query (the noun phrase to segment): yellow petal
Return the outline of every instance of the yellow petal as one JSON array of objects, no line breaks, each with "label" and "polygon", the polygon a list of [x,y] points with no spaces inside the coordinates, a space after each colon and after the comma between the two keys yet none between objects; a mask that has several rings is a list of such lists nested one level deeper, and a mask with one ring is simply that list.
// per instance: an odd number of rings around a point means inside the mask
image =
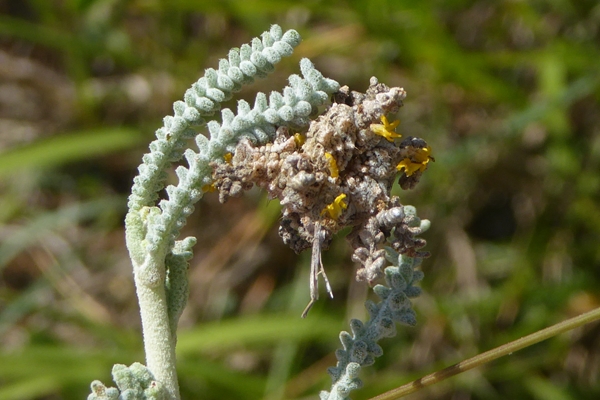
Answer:
[{"label": "yellow petal", "polygon": [[400,162],[396,167],[398,171],[402,172],[403,169],[405,173],[408,177],[409,177],[422,167],[422,163],[414,163],[408,158],[406,158]]},{"label": "yellow petal", "polygon": [[300,133],[295,133],[293,136],[297,147],[302,147],[306,140],[306,137]]},{"label": "yellow petal", "polygon": [[329,164],[329,168],[330,172],[332,178],[336,178],[339,177],[339,172],[336,161],[332,154],[329,153],[325,153],[325,157]]},{"label": "yellow petal", "polygon": [[381,115],[381,120],[384,124],[371,124],[370,127],[373,133],[382,136],[391,142],[395,138],[399,138],[403,136],[393,131],[399,125],[400,121],[399,120],[393,121],[395,122],[390,123],[384,115]]},{"label": "yellow petal", "polygon": [[347,208],[347,204],[344,201],[346,194],[342,193],[336,197],[336,198],[332,203],[328,205],[322,210],[321,215],[328,214],[332,219],[337,220],[345,209]]}]

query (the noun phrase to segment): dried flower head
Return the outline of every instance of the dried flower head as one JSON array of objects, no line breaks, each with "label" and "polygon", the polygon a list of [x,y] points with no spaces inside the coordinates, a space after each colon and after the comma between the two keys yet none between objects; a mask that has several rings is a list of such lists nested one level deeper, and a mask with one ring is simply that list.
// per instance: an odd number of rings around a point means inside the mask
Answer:
[{"label": "dried flower head", "polygon": [[402,88],[386,86],[373,77],[366,93],[351,92],[346,86],[333,96],[334,102],[328,110],[310,125],[305,135],[291,134],[286,127],[278,127],[274,142],[257,147],[245,139],[239,143],[230,162],[213,164],[214,185],[219,191],[220,200],[224,202],[230,196],[239,196],[242,191],[256,185],[266,190],[271,198],[278,198],[284,210],[279,231],[285,243],[298,253],[312,246],[313,254],[311,265],[311,306],[318,296],[316,288],[317,275],[321,274],[326,280],[319,253],[328,247],[334,234],[344,227],[353,227],[348,239],[354,250],[353,260],[361,264],[356,278],[371,283],[382,276],[382,269],[385,265],[385,251],[381,248],[386,239],[391,240],[393,248],[401,254],[422,257],[427,254],[418,251],[426,242],[414,237],[418,233],[410,224],[397,197],[390,194],[396,176],[401,172],[400,183],[403,188],[413,188],[432,159],[429,147],[423,139],[408,137],[397,144],[392,140],[401,136],[393,131],[399,122],[389,123],[386,116],[397,112],[406,94]]}]

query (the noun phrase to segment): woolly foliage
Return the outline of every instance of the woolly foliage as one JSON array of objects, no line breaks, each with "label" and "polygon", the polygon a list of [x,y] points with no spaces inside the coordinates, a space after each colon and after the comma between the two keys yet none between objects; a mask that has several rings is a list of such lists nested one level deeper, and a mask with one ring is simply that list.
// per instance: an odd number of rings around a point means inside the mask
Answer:
[{"label": "woolly foliage", "polygon": [[160,383],[155,380],[151,372],[143,365],[139,363],[134,363],[130,367],[120,364],[114,366],[112,372],[113,378],[118,388],[110,387],[108,388],[99,381],[93,381],[91,385],[92,392],[87,398],[87,400],[166,400],[169,398]]},{"label": "woolly foliage", "polygon": [[[365,323],[353,318],[350,323],[351,333],[344,331],[340,333],[340,338],[343,348],[336,351],[337,365],[328,369],[333,382],[330,391],[321,391],[320,396],[321,400],[347,400],[351,391],[362,387],[362,382],[358,377],[361,367],[372,365],[377,357],[383,355],[383,350],[377,343],[381,338],[396,336],[396,323],[412,326],[416,325],[416,317],[409,299],[416,297],[421,293],[421,289],[415,285],[423,279],[423,272],[415,269],[421,264],[422,258],[400,254],[391,247],[386,247],[386,258],[392,265],[384,269],[386,285],[377,285],[372,289],[381,300],[377,303],[368,300],[365,304],[369,314],[369,320]],[[416,215],[416,210],[411,206],[404,206],[405,222],[409,222],[421,233],[428,229],[430,224],[428,220],[420,220]]]}]

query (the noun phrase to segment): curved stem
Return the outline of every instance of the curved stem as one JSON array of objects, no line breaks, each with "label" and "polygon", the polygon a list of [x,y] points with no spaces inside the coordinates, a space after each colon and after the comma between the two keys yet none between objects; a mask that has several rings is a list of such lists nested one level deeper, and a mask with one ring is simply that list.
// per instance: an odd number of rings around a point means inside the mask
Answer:
[{"label": "curved stem", "polygon": [[514,352],[537,343],[564,332],[574,329],[583,325],[600,319],[600,307],[596,309],[572,318],[539,331],[468,359],[399,387],[370,399],[371,400],[388,400],[397,399],[401,397],[415,392],[423,388],[442,381],[463,372],[484,364],[505,355],[509,355]]}]

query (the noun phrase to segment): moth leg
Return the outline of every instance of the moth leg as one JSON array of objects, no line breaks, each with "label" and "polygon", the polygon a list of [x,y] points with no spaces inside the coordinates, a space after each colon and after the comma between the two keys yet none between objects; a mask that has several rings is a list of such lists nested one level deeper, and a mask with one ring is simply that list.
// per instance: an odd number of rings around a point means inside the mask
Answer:
[{"label": "moth leg", "polygon": [[324,269],[322,262],[321,261],[320,268],[320,269],[318,273],[322,275],[324,281],[326,286],[326,289],[331,298],[333,299],[333,292],[331,286]]},{"label": "moth leg", "polygon": [[[315,262],[315,245],[313,244],[313,252],[311,258],[311,267],[309,280],[310,292],[310,300],[308,304],[300,316],[305,319],[308,313],[314,304],[318,299],[319,295],[318,290],[318,273],[319,275],[318,263]],[[316,239],[313,243],[317,243]]]},{"label": "moth leg", "polygon": [[318,276],[320,272],[323,275],[326,283],[328,292],[331,293],[331,289],[323,268],[321,257],[321,250],[324,239],[324,235],[321,229],[320,223],[316,222],[314,226],[313,242],[311,258],[311,265],[309,281],[310,293],[310,300],[300,317],[305,318],[312,307],[319,297],[318,286]]}]

